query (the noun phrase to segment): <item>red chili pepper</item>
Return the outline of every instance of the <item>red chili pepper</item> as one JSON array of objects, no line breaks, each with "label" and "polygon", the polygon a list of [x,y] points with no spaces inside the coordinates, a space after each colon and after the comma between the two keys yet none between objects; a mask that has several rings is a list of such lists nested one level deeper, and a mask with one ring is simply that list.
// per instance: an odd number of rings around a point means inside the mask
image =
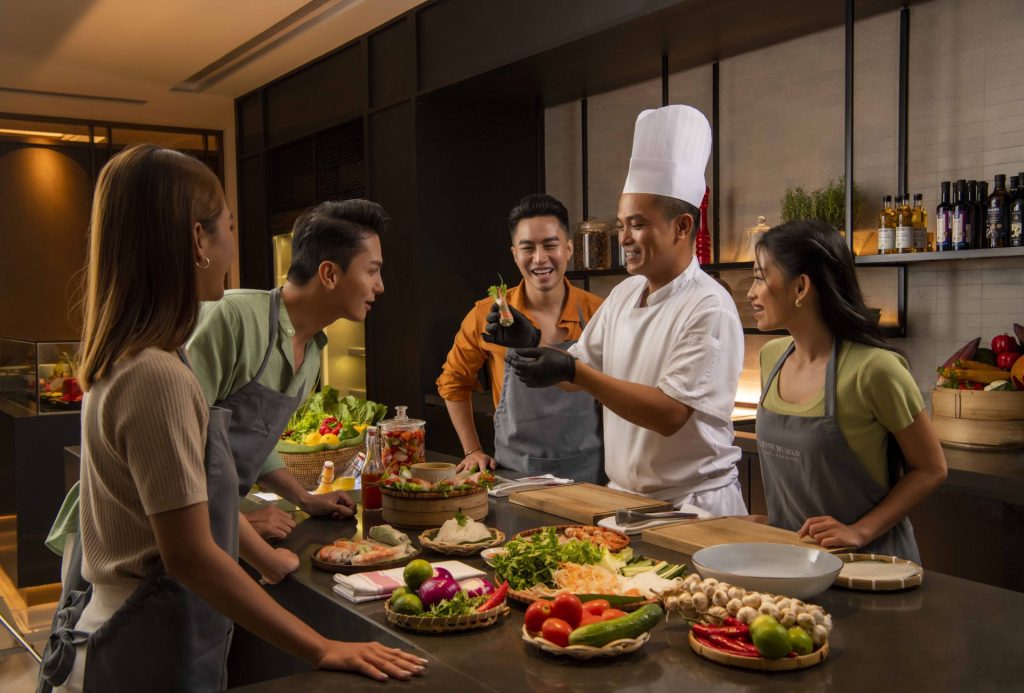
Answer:
[{"label": "red chili pepper", "polygon": [[725,625],[719,626],[698,623],[693,625],[692,629],[696,634],[708,637],[715,635],[723,636],[732,639],[746,639],[749,635],[749,627],[742,623],[738,626]]},{"label": "red chili pepper", "polygon": [[477,612],[483,612],[496,607],[504,602],[510,585],[506,579],[502,584],[490,597],[487,601],[477,608]]},{"label": "red chili pepper", "polygon": [[731,616],[727,616],[723,619],[723,623],[728,626],[747,626],[743,622]]},{"label": "red chili pepper", "polygon": [[705,637],[711,647],[738,655],[750,657],[762,657],[756,648],[753,644],[731,639],[717,634],[713,634]]}]

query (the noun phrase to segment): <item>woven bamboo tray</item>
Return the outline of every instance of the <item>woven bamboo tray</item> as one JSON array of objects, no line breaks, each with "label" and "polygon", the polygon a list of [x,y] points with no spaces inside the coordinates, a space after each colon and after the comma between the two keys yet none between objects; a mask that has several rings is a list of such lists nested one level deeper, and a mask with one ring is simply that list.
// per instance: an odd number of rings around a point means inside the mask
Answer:
[{"label": "woven bamboo tray", "polygon": [[[856,553],[837,554],[837,557],[846,564],[851,564],[871,562],[881,564],[882,570],[875,576],[842,575],[846,567],[841,570],[834,583],[835,585],[849,589],[869,591],[893,591],[917,587],[923,583],[923,568],[914,562],[894,556]],[[891,566],[898,566],[904,568],[901,575],[885,576],[885,568]],[[895,572],[899,572],[899,568],[895,568]]]},{"label": "woven bamboo tray", "polygon": [[349,575],[357,573],[394,568],[404,565],[421,554],[420,548],[413,548],[411,552],[402,557],[388,561],[372,564],[354,566],[350,564],[335,564],[318,558],[317,554],[322,547],[318,547],[311,556],[311,562],[314,567],[322,571]]},{"label": "woven bamboo tray", "polygon": [[363,448],[362,446],[349,447],[310,453],[297,454],[280,452],[279,454],[287,468],[307,491],[314,491],[319,484],[320,476],[324,463],[330,461],[334,463],[336,478],[342,476],[349,464]]},{"label": "woven bamboo tray", "polygon": [[602,647],[597,647],[578,645],[572,645],[565,647],[560,647],[541,637],[532,635],[523,625],[522,638],[527,644],[550,654],[584,660],[613,657],[634,652],[641,648],[650,638],[650,633],[646,632],[635,638],[620,639],[612,642]]},{"label": "woven bamboo tray", "polygon": [[510,613],[509,607],[504,603],[486,611],[470,615],[443,617],[399,614],[390,609],[390,602],[385,602],[385,613],[387,622],[392,625],[418,632],[440,634],[487,628],[495,624],[502,618]]},{"label": "woven bamboo tray", "polygon": [[691,630],[688,638],[691,649],[700,656],[720,664],[741,668],[764,671],[789,671],[808,668],[819,664],[826,659],[829,653],[829,646],[826,640],[820,648],[810,654],[793,657],[785,657],[781,659],[769,659],[761,657],[748,657],[724,652],[704,645],[697,640]]},{"label": "woven bamboo tray", "polygon": [[441,554],[461,556],[468,556],[476,554],[484,549],[497,546],[505,541],[505,533],[493,528],[489,528],[492,536],[490,540],[466,544],[467,543],[454,544],[434,541],[433,538],[437,535],[439,528],[424,531],[419,536],[420,545]]}]

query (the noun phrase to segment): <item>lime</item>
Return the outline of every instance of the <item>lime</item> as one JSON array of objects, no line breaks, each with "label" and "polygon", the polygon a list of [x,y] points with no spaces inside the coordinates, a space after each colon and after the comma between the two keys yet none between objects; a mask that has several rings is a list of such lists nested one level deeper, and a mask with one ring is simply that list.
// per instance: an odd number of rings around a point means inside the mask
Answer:
[{"label": "lime", "polygon": [[789,646],[791,650],[796,652],[799,655],[806,655],[812,653],[814,649],[813,640],[806,630],[799,626],[793,626],[788,629]]},{"label": "lime", "polygon": [[762,656],[769,659],[780,659],[786,656],[790,650],[789,634],[785,628],[776,622],[775,624],[765,624],[756,630],[752,630],[752,640],[757,649]]},{"label": "lime", "polygon": [[391,609],[397,613],[407,615],[419,615],[423,613],[423,604],[419,597],[410,593],[401,595],[391,603]]},{"label": "lime", "polygon": [[409,589],[413,591],[418,590],[422,583],[433,576],[434,571],[431,565],[428,561],[421,559],[416,559],[409,562],[405,568],[403,574],[404,581]]},{"label": "lime", "polygon": [[753,622],[749,626],[751,634],[757,630],[767,625],[779,625],[777,620],[772,616],[768,614],[761,614],[755,618]]},{"label": "lime", "polygon": [[395,589],[392,593],[389,601],[393,604],[396,599],[400,596],[413,593],[406,587],[402,586]]}]

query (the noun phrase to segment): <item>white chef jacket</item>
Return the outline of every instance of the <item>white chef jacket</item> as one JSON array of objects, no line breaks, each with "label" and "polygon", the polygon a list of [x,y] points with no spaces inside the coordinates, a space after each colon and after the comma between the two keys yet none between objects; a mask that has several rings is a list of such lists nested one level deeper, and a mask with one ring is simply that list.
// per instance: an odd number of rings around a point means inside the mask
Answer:
[{"label": "white chef jacket", "polygon": [[603,411],[605,464],[611,487],[678,503],[690,494],[724,488],[737,482],[736,464],[742,453],[735,445],[731,419],[743,358],[743,332],[733,298],[718,282],[702,270],[695,258],[672,282],[649,295],[645,306],[639,305],[648,280],[641,276],[632,276],[615,287],[569,352],[581,361],[615,378],[659,388],[662,392],[694,409],[689,419],[679,431],[668,437],[631,423],[605,407]]}]

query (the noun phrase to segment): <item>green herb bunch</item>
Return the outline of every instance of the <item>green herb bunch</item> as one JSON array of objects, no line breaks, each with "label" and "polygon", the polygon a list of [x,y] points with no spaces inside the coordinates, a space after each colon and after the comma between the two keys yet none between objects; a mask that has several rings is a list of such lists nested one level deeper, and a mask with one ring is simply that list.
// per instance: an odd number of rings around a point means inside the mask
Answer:
[{"label": "green herb bunch", "polygon": [[505,547],[505,551],[494,558],[494,566],[497,574],[508,580],[510,588],[516,590],[527,589],[539,584],[554,587],[553,574],[561,563],[569,562],[584,565],[594,565],[602,560],[602,549],[589,541],[572,540],[560,545],[555,527],[549,527],[535,534],[508,542]]}]

